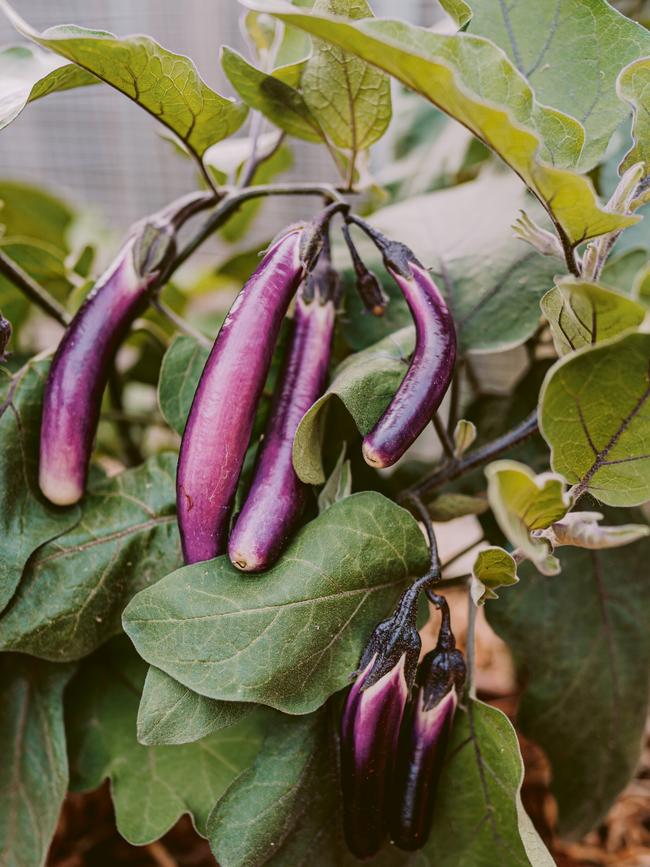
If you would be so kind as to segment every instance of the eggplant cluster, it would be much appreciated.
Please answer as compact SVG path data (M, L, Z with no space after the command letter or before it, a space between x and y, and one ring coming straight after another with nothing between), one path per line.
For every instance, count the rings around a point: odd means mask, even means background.
M345 837L349 849L360 859L374 856L388 835L400 849L414 851L425 845L431 829L436 792L444 760L447 742L459 697L462 692L466 671L463 655L456 647L446 602L438 596L442 619L437 645L418 664L421 642L416 628L414 599L407 590L392 617L376 626L362 657L358 675L348 694L341 722L341 766Z
M363 454L369 465L386 468L397 461L429 422L447 390L455 363L456 343L454 324L434 281L408 248L379 234L359 218L349 214L349 206L337 203L326 208L313 221L288 227L273 242L235 300L219 332L198 383L182 439L177 474L177 513L185 563L210 560L226 552L234 565L243 571L260 572L273 564L295 528L309 494L292 467L292 445L299 421L325 390L340 283L331 263L329 244L330 221L337 212L345 215L343 230L357 277L357 289L370 312L381 315L388 301L376 276L365 267L352 241L348 226L356 222L371 238L383 255L386 269L399 286L412 312L416 329L416 347L405 378L382 416L363 441ZM39 478L42 493L59 506L75 503L83 496L102 397L114 356L135 318L141 314L163 282L174 259L177 232L187 218L211 203L208 194L193 194L133 226L117 256L71 322L54 356L45 390L41 431ZM294 301L291 339L246 497L239 513L233 517L234 502L259 403L284 317Z

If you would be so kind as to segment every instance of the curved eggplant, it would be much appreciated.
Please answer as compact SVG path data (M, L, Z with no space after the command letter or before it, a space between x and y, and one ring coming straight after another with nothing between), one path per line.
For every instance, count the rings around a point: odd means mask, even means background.
M178 518L185 562L192 563L214 558L225 551L231 509L253 424L256 407L263 389L281 324L288 306L305 274L304 228L292 226L273 243L255 272L243 287L225 319L199 381L181 443L177 479Z
M292 462L293 439L300 420L322 393L326 379L335 315L334 303L315 298L309 302L300 296L297 302L294 320L294 330L287 360L258 457L252 484L229 539L228 554L233 564L244 571L258 571L268 568L278 556L304 506L307 486L296 475Z

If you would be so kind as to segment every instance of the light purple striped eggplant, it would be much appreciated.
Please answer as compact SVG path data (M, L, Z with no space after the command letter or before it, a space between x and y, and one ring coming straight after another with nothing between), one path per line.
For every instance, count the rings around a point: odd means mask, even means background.
M415 851L425 844L430 834L436 792L444 760L447 743L460 693L465 679L465 663L461 653L448 645L454 641L451 635L451 642L439 641L438 646L423 658L417 674L418 686L402 723L393 793L393 804L390 827L391 837L397 846L406 851Z
M307 227L290 227L272 244L259 266L240 292L224 321L203 371L192 405L181 444L177 478L177 496L178 518L185 562L190 563L211 559L225 552L232 506L241 470L252 429L257 405L263 389L281 324L290 301L304 276L306 268L305 248Z
M278 388L257 461L252 483L229 540L228 553L233 564L244 571L258 571L268 568L277 558L295 525L304 505L307 487L296 475L292 462L293 441L297 427L304 414L322 394L326 381L335 314L334 300L322 301L318 296L307 302L300 294L296 305L293 334L284 371Z
M359 674L348 695L341 722L341 768L345 840L350 851L360 858L370 857L378 851L387 833L391 792L401 720L411 691L421 644L415 623L415 609L405 593L393 616L377 626L362 656Z
M100 278L66 330L53 359L45 388L40 440L39 484L43 493L53 504L64 505L76 503L84 493L89 461L96 432L102 396L116 351L136 318L141 315L175 251L174 237L178 228L186 218L210 202L210 198L202 193L188 196L133 226L112 264Z

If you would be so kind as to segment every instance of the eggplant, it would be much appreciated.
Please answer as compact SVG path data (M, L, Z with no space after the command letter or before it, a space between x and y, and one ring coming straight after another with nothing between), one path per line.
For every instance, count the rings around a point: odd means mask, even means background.
M393 790L393 806L391 810L390 832L393 842L402 850L413 851L424 846L430 834L436 793L455 712L464 683L466 671L463 655L455 648L455 642L449 626L449 613L445 603L443 610L443 621L437 646L424 657L418 669L414 696L404 717L401 729Z
M348 848L359 858L371 857L379 850L387 834L392 785L401 723L414 680L421 643L416 627L414 598L406 591L394 615L378 625L371 636L360 662L360 672L349 692L342 717L340 736L344 834Z
M232 506L242 466L252 430L256 408L264 386L281 324L289 304L304 276L313 254L304 252L313 244L308 227L294 226L285 231L270 247L259 266L239 293L220 330L199 381L182 438L177 475L177 511L184 557L187 564L211 559L225 552Z
M152 293L160 284L175 252L175 232L189 216L211 203L214 197L201 193L187 196L133 226L113 262L100 278L66 330L53 358L45 388L40 439L39 484L42 492L53 504L72 505L83 496L90 457L98 423L101 401L115 354L133 322L146 309Z
M296 475L292 462L293 440L300 420L322 393L326 381L335 315L334 301L315 297L310 302L300 295L297 301L294 319L294 328L285 368L275 396L271 413L257 460L252 483L242 509L237 518L228 543L228 555L235 566L244 571L258 571L266 569L275 562L297 521L305 504L307 487Z

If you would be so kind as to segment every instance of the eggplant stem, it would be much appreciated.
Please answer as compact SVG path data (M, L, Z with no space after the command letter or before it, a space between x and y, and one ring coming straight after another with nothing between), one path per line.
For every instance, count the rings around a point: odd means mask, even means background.
M177 314L159 298L152 298L152 305L180 331L196 340L202 347L209 348L212 346L212 342L182 317Z
M449 434L445 425L442 421L438 412L435 412L432 418L432 422L446 456L451 461L455 461L456 459L454 448L454 442Z
M26 272L15 262L0 249L0 273L4 276L27 297L51 317L65 327L69 324L71 318L63 306L44 289Z

